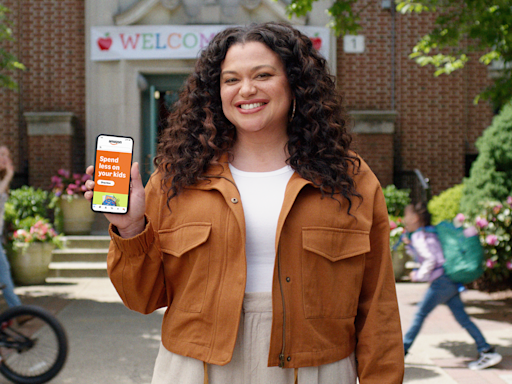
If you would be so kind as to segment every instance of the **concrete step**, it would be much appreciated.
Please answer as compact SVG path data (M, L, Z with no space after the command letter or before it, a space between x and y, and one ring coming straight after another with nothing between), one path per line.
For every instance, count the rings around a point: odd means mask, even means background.
M107 270L107 262L54 262L52 261L49 266L49 277L55 278L56 277L71 278L104 277L108 277Z
M63 249L57 249L52 252L52 261L57 262L105 262L107 257L108 249L80 248L65 248Z
M106 266L106 261L110 240L110 236L98 235L92 235L90 236L65 236L65 248L54 250L52 254L52 262L49 267L50 269L49 277L75 278L104 277L108 277Z
M97 236L64 236L65 244L65 248L77 248L108 249L110 242L110 236L103 236L99 235Z

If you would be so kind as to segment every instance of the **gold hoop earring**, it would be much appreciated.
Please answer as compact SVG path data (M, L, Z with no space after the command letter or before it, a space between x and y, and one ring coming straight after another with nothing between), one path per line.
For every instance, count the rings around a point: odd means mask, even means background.
M290 117L289 121L290 123L293 119L295 115L296 105L296 100L294 97L293 101L293 105L291 117Z

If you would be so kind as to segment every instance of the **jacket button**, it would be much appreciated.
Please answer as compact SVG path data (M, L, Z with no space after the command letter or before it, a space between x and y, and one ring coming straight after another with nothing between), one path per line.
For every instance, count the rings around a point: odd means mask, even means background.
M231 202L234 204L238 203L238 199L236 198L231 198Z
M288 356L287 359L287 361L291 361L291 356Z
M290 277L286 277L286 282L290 282L291 281Z

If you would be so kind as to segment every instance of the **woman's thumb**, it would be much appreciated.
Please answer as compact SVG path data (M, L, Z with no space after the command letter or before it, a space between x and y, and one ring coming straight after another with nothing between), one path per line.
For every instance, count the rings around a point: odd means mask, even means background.
M142 181L139 169L139 163L135 161L132 165L131 174L131 179L132 187L135 189L143 188Z

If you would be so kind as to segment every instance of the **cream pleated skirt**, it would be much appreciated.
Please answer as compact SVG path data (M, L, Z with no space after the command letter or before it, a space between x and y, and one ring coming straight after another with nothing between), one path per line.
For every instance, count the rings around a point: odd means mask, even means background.
M296 383L301 384L356 384L357 374L354 353L340 361L316 367L299 368L298 370L267 366L270 339L272 316L272 310L271 293L246 293L244 299L240 325L232 361L225 366L205 365L202 361L172 353L161 344L154 368L152 384L292 384Z

